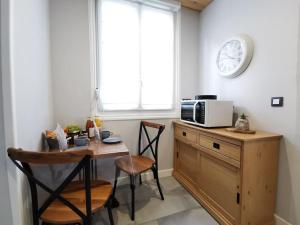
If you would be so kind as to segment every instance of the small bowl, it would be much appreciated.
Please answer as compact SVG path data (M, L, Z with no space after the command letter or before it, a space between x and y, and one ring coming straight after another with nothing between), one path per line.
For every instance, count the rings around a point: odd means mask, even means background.
M100 132L101 138L103 140L110 137L112 133L111 132L107 130L104 130Z
M74 139L74 144L77 146L85 146L89 144L89 138L85 136L80 136Z

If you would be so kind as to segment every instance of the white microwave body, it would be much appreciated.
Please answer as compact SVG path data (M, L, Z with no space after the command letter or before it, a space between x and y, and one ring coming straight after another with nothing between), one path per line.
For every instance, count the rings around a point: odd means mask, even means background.
M205 127L228 127L232 126L233 112L233 101L211 100L182 100L181 105L181 121Z

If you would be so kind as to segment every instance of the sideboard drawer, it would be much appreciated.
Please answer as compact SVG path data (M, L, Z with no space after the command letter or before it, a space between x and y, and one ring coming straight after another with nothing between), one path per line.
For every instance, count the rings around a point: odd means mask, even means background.
M199 143L201 147L202 146L208 149L212 150L221 154L225 156L229 157L238 161L240 161L240 146L239 146L226 142L207 136L201 134L199 139Z
M196 144L197 142L197 134L199 133L192 131L192 130L179 127L175 127L175 136L190 143Z

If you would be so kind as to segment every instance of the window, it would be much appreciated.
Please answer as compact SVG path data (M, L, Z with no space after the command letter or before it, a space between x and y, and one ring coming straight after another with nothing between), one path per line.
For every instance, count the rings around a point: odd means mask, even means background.
M175 86L176 58L175 30L176 12L167 8L156 7L159 5L151 5L135 1L119 0L103 0L98 2L98 31L97 84L99 89L100 99L100 107L101 111L124 111L165 110L170 110L174 109L176 90Z

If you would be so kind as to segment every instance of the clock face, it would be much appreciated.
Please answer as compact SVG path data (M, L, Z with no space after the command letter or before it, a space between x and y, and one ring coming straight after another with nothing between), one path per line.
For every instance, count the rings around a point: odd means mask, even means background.
M250 62L252 57L252 51L253 49L249 39L243 39L239 37L235 37L237 38L232 38L223 43L218 53L216 62L220 75L225 76L231 77L236 76L240 74L246 69Z
M243 50L241 44L238 40L231 40L223 45L222 49L219 52L217 61L217 65L220 71L224 73L227 73L235 69L240 63L242 59L243 55Z

